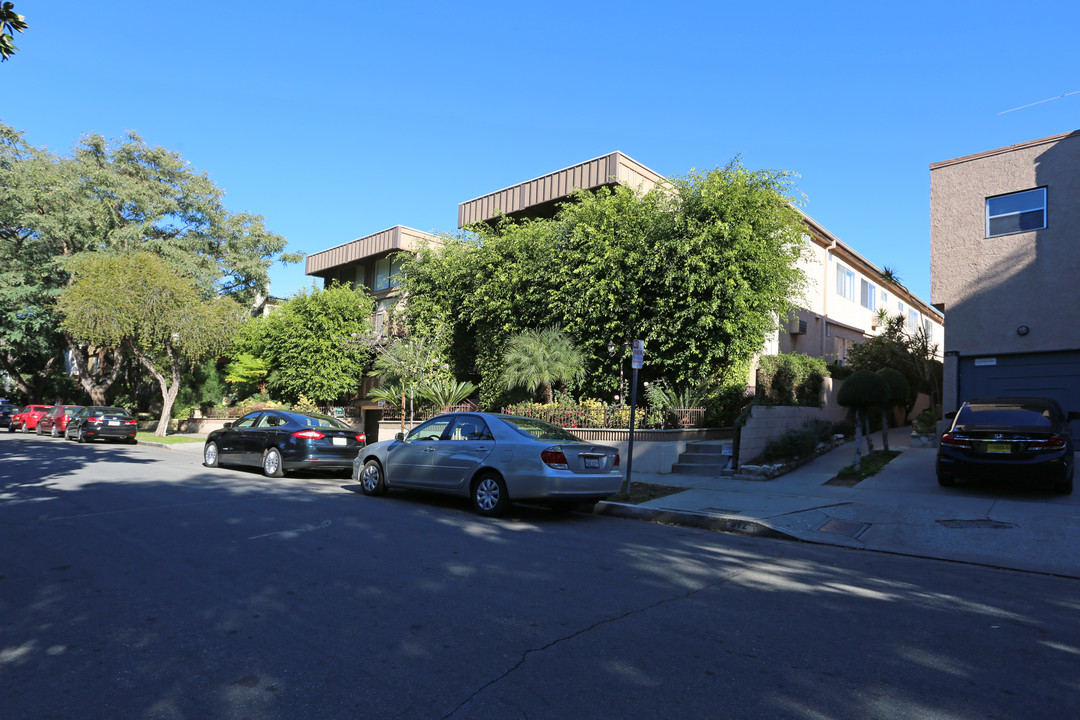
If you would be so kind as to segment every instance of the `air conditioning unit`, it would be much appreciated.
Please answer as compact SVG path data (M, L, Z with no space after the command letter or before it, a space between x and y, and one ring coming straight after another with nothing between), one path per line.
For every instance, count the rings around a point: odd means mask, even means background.
M789 331L791 335L805 335L807 331L807 325L806 321L797 318L792 321Z

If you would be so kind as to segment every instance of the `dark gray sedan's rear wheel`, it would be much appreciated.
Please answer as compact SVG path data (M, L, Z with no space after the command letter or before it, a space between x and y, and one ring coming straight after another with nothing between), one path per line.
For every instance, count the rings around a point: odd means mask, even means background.
M283 477L284 471L280 451L274 447L270 447L264 453L262 463L263 472L265 476L275 478Z
M496 517L504 514L510 505L510 501L504 481L496 473L488 472L480 475L474 482L471 494L474 508L477 513L489 517Z
M368 460L361 469L359 480L361 487L361 491L364 495L373 496L383 495L386 491L386 487L382 469L380 464L375 460Z
M83 426L79 426L77 433L76 440L79 443L86 443L86 438L84 434L84 430Z
M208 442L204 448L204 466L212 468L219 467L219 454L218 447L215 442Z

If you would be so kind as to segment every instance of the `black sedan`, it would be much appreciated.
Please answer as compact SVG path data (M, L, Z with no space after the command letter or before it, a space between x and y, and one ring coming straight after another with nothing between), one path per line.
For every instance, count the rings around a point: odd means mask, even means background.
M69 418L64 434L65 439L75 439L79 444L101 438L111 442L122 441L136 445L137 420L130 412L123 408L111 406L89 406L81 409Z
M359 451L365 444L365 435L358 432L349 425L333 417L309 412L277 410L260 410L249 413L238 420L210 433L204 446L204 466L217 467L221 465L243 465L260 467L267 477L282 477L286 471L301 470L327 470L342 471L351 470L353 461Z
M1074 470L1074 446L1068 423L1080 417L1078 412L1065 413L1055 400L1043 398L1003 397L971 400L964 403L956 413L951 426L941 437L937 459L937 475L940 486L950 486L958 478L1015 481L1048 481L1058 492L1072 493Z

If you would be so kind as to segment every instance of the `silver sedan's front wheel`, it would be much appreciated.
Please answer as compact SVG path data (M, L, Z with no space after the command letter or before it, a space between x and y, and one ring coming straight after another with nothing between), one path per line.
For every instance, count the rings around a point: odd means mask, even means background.
M361 487L361 491L364 495L375 496L384 494L386 490L385 482L380 464L374 460L368 460L364 465L361 470L359 479Z
M499 516L505 513L510 503L507 490L502 478L493 473L489 472L482 475L475 481L472 492L473 505L476 512L482 515L492 517Z

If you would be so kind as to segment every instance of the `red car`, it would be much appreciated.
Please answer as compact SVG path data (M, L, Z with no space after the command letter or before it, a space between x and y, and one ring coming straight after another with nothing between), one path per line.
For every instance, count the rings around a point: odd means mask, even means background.
M12 416L8 428L9 433L20 429L25 433L35 429L39 419L47 413L51 408L51 406L43 405L26 405L19 412Z
M37 421L36 432L38 436L48 433L54 438L62 436L66 430L70 417L83 408L83 406L77 405L58 405L49 409L49 411Z

